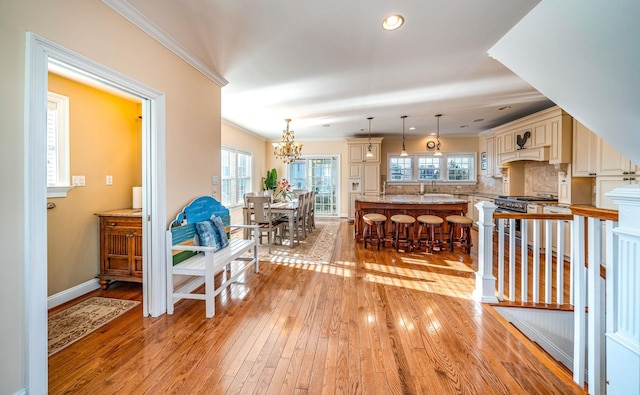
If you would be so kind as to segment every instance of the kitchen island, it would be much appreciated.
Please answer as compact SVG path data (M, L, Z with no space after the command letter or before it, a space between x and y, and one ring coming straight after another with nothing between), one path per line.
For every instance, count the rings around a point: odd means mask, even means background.
M397 195L375 196L361 196L356 199L355 204L354 227L354 236L356 240L361 241L364 227L362 217L368 213L377 213L385 215L387 219L385 226L387 237L391 236L392 227L391 216L398 214L403 214L412 216L416 218L421 215L435 215L444 219L450 215L466 215L468 208L468 201L456 198L452 195L448 194L425 194L423 195ZM445 235L448 234L448 226L445 220L443 231Z

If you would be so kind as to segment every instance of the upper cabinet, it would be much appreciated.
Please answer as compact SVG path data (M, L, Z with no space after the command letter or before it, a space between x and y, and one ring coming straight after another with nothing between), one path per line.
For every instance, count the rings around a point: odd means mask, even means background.
M558 107L552 107L493 129L495 138L499 140L498 149L498 161L500 165L514 161L525 160L548 161L552 164L561 163L570 163L572 154L572 117Z
M498 155L500 140L493 135L489 135L480 140L480 146L484 148L484 159L481 155L481 174L486 177L502 177L502 170L499 161Z
M602 139L598 139L597 148L597 164L596 171L598 176L617 175L622 175L637 174L637 166Z
M606 142L600 138L579 122L574 120L573 136L574 140L573 158L572 165L572 174L574 177L613 176L635 175L638 171L638 167L620 153Z
M581 123L574 119L573 122L573 150L572 173L573 177L580 177L597 176L597 145L598 137Z

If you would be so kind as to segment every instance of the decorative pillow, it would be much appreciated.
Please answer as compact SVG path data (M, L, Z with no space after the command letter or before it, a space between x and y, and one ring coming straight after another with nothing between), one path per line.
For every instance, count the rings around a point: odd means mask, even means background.
M208 220L197 222L195 225L196 232L199 239L199 245L203 246L214 247L218 248L216 241L216 231L212 221Z
M215 217L209 221L213 223L212 224L215 232L214 233L215 241L217 250L227 247L229 243L221 217Z

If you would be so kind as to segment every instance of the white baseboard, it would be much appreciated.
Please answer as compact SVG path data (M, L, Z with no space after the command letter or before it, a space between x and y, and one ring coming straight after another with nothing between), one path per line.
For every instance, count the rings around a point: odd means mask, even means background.
M100 286L97 279L93 279L86 282L73 287L63 291L51 296L47 300L47 308L49 309L57 306L67 302L92 291L100 288Z

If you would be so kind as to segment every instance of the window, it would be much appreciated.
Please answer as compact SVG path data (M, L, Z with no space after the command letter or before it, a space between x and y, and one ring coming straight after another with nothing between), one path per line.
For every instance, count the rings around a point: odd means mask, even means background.
M389 177L390 181L409 181L413 180L413 157L402 157L398 156L396 157L390 157L389 162Z
M447 157L448 181L469 181L471 178L471 174L470 174L473 169L473 165L471 160L474 159L473 163L475 163L475 159L467 155L457 155L455 156L451 155Z
M440 179L440 172L441 164L440 157L418 157L418 181L431 181Z
M236 206L244 204L243 199L245 193L252 192L252 153L234 148L222 146L221 171L222 172L221 183L222 205L229 207Z
M460 183L476 181L476 153L444 153L443 156L437 157L430 154L422 154L418 153L404 157L397 155L389 155L388 160L388 182L395 182L435 181L444 182L453 182ZM413 165L417 162L417 166Z
M67 193L70 188L69 142L69 98L52 92L48 92L47 115L47 149L46 153L47 157L47 195L49 198L56 197L66 197Z

